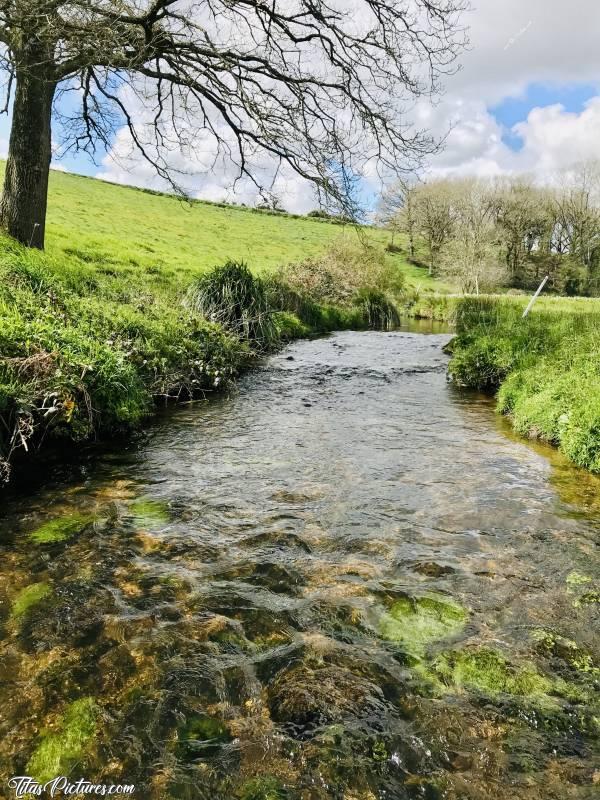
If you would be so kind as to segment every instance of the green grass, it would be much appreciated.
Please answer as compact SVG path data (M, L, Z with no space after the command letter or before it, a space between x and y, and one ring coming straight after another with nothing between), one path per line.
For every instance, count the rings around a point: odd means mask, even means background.
M229 260L246 262L254 271L267 272L281 265L319 254L343 232L353 232L353 226L343 226L324 220L196 201L191 204L174 196L159 194L51 170L47 230L47 252L75 264L82 262L108 266L131 275L133 266L152 283L158 274L160 286L187 284L190 276ZM436 286L425 270L408 264L401 255L390 255L423 288ZM363 232L375 242L385 245L390 237L384 230L363 227ZM0 162L0 175L3 179L4 164Z
M480 389L497 391L499 411L509 416L517 432L530 438L536 438L558 446L575 464L595 472L600 472L600 300L561 298L546 298L537 303L527 318L521 318L527 298L489 297L458 300L456 314L457 336L452 345L451 373L459 384Z
M258 314L270 323L268 343L341 328L385 327L396 322L395 311L385 292L372 292L359 303L350 298L361 288L378 290L377 283L355 281L345 302L301 296L288 282L295 271L284 267L337 251L341 281L354 270L339 255L361 248L377 261L389 234L377 229L337 225L330 221L199 202L188 204L176 198L59 172L51 172L46 252L31 251L0 235L0 484L9 477L11 464L52 439L76 441L118 434L139 426L161 400L196 397L220 389L255 360L259 349L252 336L227 324L201 303L183 303L192 285L204 287L203 276L230 259L244 260L261 289L263 285L276 314ZM409 265L401 254L387 254L380 263L390 286L407 285L405 274L428 281L426 270Z

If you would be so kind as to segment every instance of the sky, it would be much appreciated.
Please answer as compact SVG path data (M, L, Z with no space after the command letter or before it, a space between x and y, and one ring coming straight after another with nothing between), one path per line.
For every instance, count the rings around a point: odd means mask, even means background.
M550 179L561 169L588 158L600 158L600 2L594 0L471 0L472 8L462 19L470 31L470 48L461 58L462 69L445 81L445 93L434 106L424 101L413 111L417 125L429 127L437 136L446 137L444 150L430 160L426 173L431 176L492 176L528 172L541 180ZM159 188L161 184L141 158L131 160L123 157L128 150L126 132L118 132L110 152L96 165L82 156L54 160L54 167L100 177L112 181ZM203 199L256 201L256 190L250 185L239 186L237 196L231 192L232 169L220 162L209 174L195 176L188 187L192 195ZM293 174L282 175L276 188L285 209L302 213L316 206L313 187ZM4 118L0 124L0 154L6 153L10 122ZM373 200L380 186L366 179L362 191L367 202ZM176 167L185 158L173 156Z

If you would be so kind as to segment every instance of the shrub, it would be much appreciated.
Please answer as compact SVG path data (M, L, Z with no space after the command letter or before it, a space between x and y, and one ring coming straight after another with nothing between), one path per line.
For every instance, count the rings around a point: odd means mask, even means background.
M305 299L312 302L346 306L352 305L357 293L368 288L399 295L405 285L402 272L388 260L383 248L347 237L341 237L321 257L308 259L302 262L280 269L276 276L276 280Z

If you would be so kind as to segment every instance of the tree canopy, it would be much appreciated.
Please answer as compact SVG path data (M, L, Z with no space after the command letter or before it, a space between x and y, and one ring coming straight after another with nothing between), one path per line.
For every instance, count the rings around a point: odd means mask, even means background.
M441 77L455 69L455 59L466 41L459 14L465 7L463 0L205 0L0 0L0 40L3 44L2 65L6 78L6 111L12 108L12 130L0 223L21 241L42 246L51 143L50 122L55 119L54 141L62 143L64 150L86 151L93 157L109 149L117 129L126 126L135 149L176 189L179 181L169 165L168 152L189 148L210 137L218 155L234 161L238 176L249 178L260 188L264 179L255 162L265 155L312 182L326 199L348 210L353 180L365 172L411 170L438 145L432 135L411 125L406 114L414 100L439 92ZM144 108L143 126L135 115Z

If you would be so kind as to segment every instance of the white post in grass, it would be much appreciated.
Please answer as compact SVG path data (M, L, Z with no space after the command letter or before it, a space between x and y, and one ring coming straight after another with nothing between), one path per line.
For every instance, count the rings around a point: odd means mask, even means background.
M523 313L522 318L526 317L531 309L535 301L538 297L542 291L545 285L549 279L549 275L546 275L535 293L531 299L524 312Z

